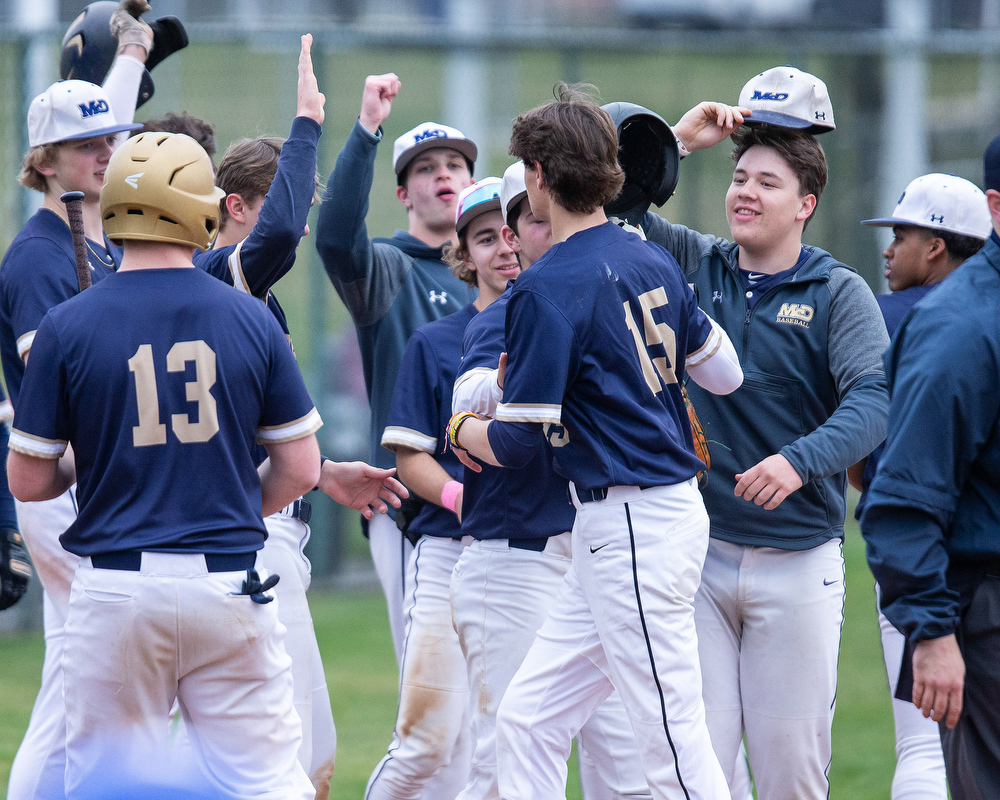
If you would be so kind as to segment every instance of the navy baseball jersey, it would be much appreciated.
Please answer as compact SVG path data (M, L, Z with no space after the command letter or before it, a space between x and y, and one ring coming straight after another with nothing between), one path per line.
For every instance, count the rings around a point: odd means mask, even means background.
M478 312L471 302L460 311L436 321L423 325L411 336L403 355L381 444L391 450L401 446L431 454L442 468L455 480L462 481L464 468L450 447L445 453L446 430L451 414L453 388L462 352L463 336L467 325ZM457 537L463 535L456 514L434 503L425 504L410 525L410 530L418 534L442 537Z
M477 539L544 538L571 530L576 513L569 499L567 480L554 471L552 460L552 447L558 447L566 442L565 433L561 425L545 424L542 429L547 445L536 450L522 469L499 468L484 464L481 473L466 470L464 482L462 532ZM505 327L506 309L512 288L509 284L502 296L473 318L466 328L459 377L475 370L496 368L501 353L505 352Z
M50 310L38 328L27 368L11 448L35 457L58 458L72 441L77 469L79 517L59 539L66 550L81 555L136 549L221 553L259 550L266 536L261 514L260 483L251 451L255 442L276 443L291 441L315 432L322 425L283 333L271 314L257 300L238 293L198 269L128 271L112 275L82 294Z
M497 421L531 424L527 426L490 425L489 440L501 463L516 467L527 446L538 446L527 438L542 424L563 424L568 442L553 450L556 469L580 488L590 489L616 485L659 486L684 482L704 467L692 451L690 427L681 391L685 363L698 363L716 352L722 340L698 305L675 260L665 249L609 223L578 232L550 249L514 286L507 309L506 332L508 359L503 402L497 409Z
M17 406L24 369L23 355L31 348L38 325L48 310L79 292L72 239L68 225L49 209L41 208L28 221L13 241L0 264L0 356L11 402ZM97 243L87 239L92 284L114 272L121 260L121 248L107 242Z

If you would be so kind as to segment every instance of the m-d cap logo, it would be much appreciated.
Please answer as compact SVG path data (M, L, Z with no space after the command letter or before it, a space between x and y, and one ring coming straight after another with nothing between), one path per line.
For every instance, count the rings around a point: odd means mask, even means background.
M781 102L786 100L790 97L788 93L778 92L762 92L759 90L755 90L751 98L751 101L770 101Z
M433 130L428 130L418 133L414 136L414 143L418 143L429 139L440 138L448 138L448 135L446 131L439 129L431 129Z
M100 114L107 113L110 109L108 102L102 99L97 100L92 100L88 103L80 103L78 106L82 113L83 118L91 117Z

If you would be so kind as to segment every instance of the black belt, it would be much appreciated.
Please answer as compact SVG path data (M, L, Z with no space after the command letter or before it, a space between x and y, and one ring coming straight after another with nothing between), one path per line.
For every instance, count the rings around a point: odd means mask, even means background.
M206 565L208 572L226 572L243 571L253 569L255 565L257 552L242 553L204 554ZM90 556L93 568L127 571L141 571L142 550L129 550L95 555ZM192 553L184 555L202 555Z
M291 504L290 511L286 514L293 518L297 519L306 524L310 523L312 511L311 503L302 497Z
M599 487L592 489L581 489L576 486L576 493L578 498L581 503L601 501L605 500L613 487ZM638 490L642 491L651 488L655 488L652 486L640 486Z
M531 537L527 538L512 538L507 540L510 548L538 552L544 551L549 538Z

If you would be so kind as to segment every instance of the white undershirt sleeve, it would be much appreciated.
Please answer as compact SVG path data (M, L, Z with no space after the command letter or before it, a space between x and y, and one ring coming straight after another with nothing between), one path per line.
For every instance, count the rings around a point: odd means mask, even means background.
M692 379L700 386L713 394L724 395L733 392L743 383L743 372L736 351L725 330L709 317L714 330L714 335L719 335L719 344L711 356L692 366L686 365L686 370Z

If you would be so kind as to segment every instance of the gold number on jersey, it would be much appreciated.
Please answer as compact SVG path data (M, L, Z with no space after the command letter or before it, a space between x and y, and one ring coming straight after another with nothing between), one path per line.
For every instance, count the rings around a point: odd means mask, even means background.
M159 422L159 412L158 397L151 345L144 344L139 346L134 356L127 361L128 365L135 378L139 421L139 425L133 427L133 445L137 447L166 444L166 425Z
M654 395L662 390L660 379L663 384L678 383L674 368L677 357L676 334L670 326L663 322L657 323L652 316L653 309L666 306L668 302L665 290L662 286L638 296L642 311L644 331L640 332L628 301L623 302L626 324L633 337L645 381ZM659 357L651 358L647 348L662 345L668 357Z
M186 401L197 403L198 422L192 423L189 413L171 414L171 425L177 439L184 443L208 442L219 430L216 400L209 391L216 381L216 353L202 340L175 343L169 351L166 359L168 373L184 372L189 361L195 363L195 380L186 382ZM140 345L136 353L127 363L135 378L139 420L139 425L133 427L133 443L135 447L166 444L166 425L159 421L158 393L151 344Z

